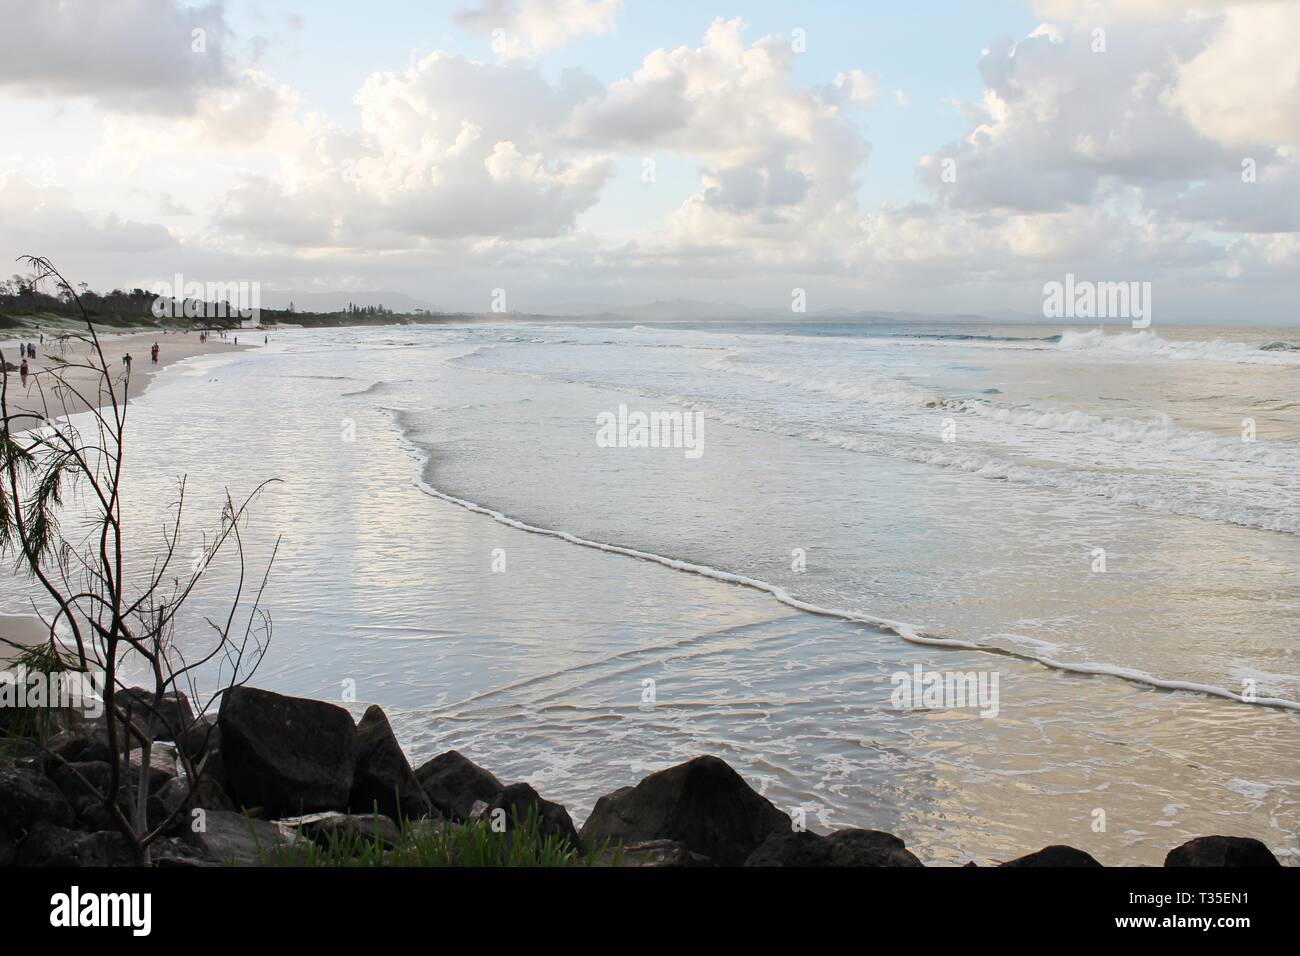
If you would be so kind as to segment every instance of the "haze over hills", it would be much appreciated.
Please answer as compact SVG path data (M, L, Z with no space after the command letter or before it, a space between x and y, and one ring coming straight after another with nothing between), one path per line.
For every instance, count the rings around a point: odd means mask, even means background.
M381 305L398 313L412 313L418 311L440 311L435 305L392 290L315 292L299 290L263 290L261 306L268 309L287 309L292 303L296 311L327 313L346 310L349 304L364 307Z
M833 322L839 320L874 320L892 322L1043 324L1074 326L1128 326L1128 320L1046 318L1040 313L999 308L965 312L935 312L838 306L795 314L787 307L758 308L734 302L711 302L688 298L660 299L640 304L613 304L596 300L566 300L553 305L516 308L497 314L489 311L448 309L427 300L394 290L340 291L268 290L262 294L263 309L287 309L291 302L297 312L326 314L343 311L351 304L361 307L381 305L399 316L426 312L433 315L464 316L500 321L545 318L621 320L635 322L724 322L747 321L770 322ZM1230 325L1242 323L1219 317L1165 318L1161 325Z

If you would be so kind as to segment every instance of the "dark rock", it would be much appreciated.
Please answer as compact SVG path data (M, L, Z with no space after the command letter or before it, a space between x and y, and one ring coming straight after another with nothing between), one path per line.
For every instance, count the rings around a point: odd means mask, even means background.
M432 806L399 745L383 710L376 704L367 709L357 728L356 762L349 806L353 813L367 814L375 811L394 819L416 819L432 814Z
M63 826L72 826L75 816L72 807L55 783L40 773L28 769L0 769L0 827L13 835L28 832L41 823Z
M467 820L475 800L489 801L503 790L503 784L491 773L476 765L456 751L452 750L442 754L425 763L415 771L416 777L433 807L448 818L458 822Z
M158 837L151 846L151 860L155 867L180 867L187 868L220 866L216 861L208 859L202 851L178 839L167 837Z
M170 809L185 805L187 809L198 808L213 810L233 811L236 807L223 790L205 773L199 777L191 792L188 779L177 778L169 782L154 795Z
M206 714L197 718L193 723L176 741L178 751L186 756L192 761L197 762L207 753L220 748L220 733L218 719L215 715Z
M149 748L149 793L154 792L178 776L176 750L172 743L156 742ZM143 760L141 749L132 750L129 756L131 776L133 782L138 779Z
M103 761L81 761L63 764L57 767L51 777L72 806L80 823L89 830L118 830L118 821L104 802L103 794L107 793L111 783L111 766ZM152 827L166 819L168 811L160 796L179 783L175 776L169 776L165 769L155 765L150 768L150 780L155 792L148 798L147 819ZM133 763L130 777L119 786L117 804L128 817L133 817L136 783L139 779L139 766ZM139 759L138 750L132 760ZM227 800L222 806L229 809Z
M260 865L279 846L285 845L288 841L275 824L249 818L237 813L211 811L203 814L182 831L185 841L200 851L205 857L222 865Z
M810 831L795 832L788 830L774 830L743 863L744 867L831 867L831 846L826 838Z
M1065 845L1051 845L1037 852L1000 864L1005 867L1099 867L1103 866L1086 852Z
M79 814L87 807L101 803L110 785L112 771L110 764L104 761L77 761L59 765L52 773L51 779Z
M306 837L313 840L322 846L329 846L332 840L344 845L371 844L377 840L386 850L395 847L401 842L401 830L394 820L382 815L360 815L330 813L316 815L299 822L298 829Z
M75 762L82 759L82 755L94 742L92 737L73 731L63 730L51 737L46 746L48 751L55 757L68 762Z
M720 866L740 866L774 830L790 828L790 818L751 788L728 764L716 757L703 756L648 776L634 787L628 787L600 797L580 836L587 845L597 845L607 839L631 843L659 839L676 840Z
M617 866L627 868L641 867L662 868L710 867L714 864L700 854L692 852L681 843L669 840L656 840L622 846L620 855L618 847L607 847L595 862L595 866L614 866L616 857L618 858Z
M746 867L768 866L791 867L918 867L924 865L906 849L900 838L886 832L860 829L842 829L824 837L809 831L774 830L744 863Z
M78 761L110 761L115 751L120 753L128 736L128 728L120 717L114 722L115 746L110 745L107 717L105 712L94 718L73 710L66 718L62 733L71 738L78 738L83 741L83 746L76 755ZM147 735L148 727L140 721L140 715L135 715L129 741L132 749L138 749Z
M1166 857L1164 865L1168 867L1274 867L1282 865L1262 842L1252 838L1213 835L1193 839L1170 851Z
M200 776L191 793L188 779L178 777L170 781L149 798L148 821L151 827L160 826L170 820L170 830L179 830L189 825L194 817L194 809L226 811L235 811L235 806L226 793L205 774Z
M52 759L47 750L33 740L21 737L4 738L0 736L0 767L11 769L22 769L45 773L51 765Z
M528 783L517 783L506 787L489 802L483 814L491 820L495 811L503 809L506 832L514 830L517 820L520 825L526 821L530 812L535 813L538 826L538 835L544 839L551 836L557 836L581 852L584 846L566 809L562 806L544 799Z
M143 688L137 687L118 691L115 697L115 706L125 714L130 706L131 721L145 737L154 741L175 741L185 733L195 721L189 698L184 694L173 692L163 694L157 707L153 706L154 692Z
M135 859L125 839L120 834L106 831L87 833L47 824L39 824L27 837L19 848L15 865L35 867L87 867L134 866Z
M922 862L906 849L903 839L883 831L849 828L835 831L826 838L831 852L831 865L837 867L923 867Z
M17 848L13 840L3 828L0 828L0 868L4 868L13 865L16 855Z
M263 807L279 817L321 810L341 810L347 806L352 789L356 753L355 724L346 710L326 702L289 697L254 688L236 687L225 692L219 715L221 750L228 790L238 806Z

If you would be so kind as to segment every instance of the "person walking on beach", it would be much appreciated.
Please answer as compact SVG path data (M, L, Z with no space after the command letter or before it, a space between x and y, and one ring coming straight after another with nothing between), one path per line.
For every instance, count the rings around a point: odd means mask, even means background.
M29 368L28 361L25 357L21 363L20 370L21 382L24 387L26 387L29 374Z
M132 358L129 352L123 355L123 363L126 370L129 374L131 368Z
M158 364L160 348L156 341L151 348L151 358L152 364L156 365Z

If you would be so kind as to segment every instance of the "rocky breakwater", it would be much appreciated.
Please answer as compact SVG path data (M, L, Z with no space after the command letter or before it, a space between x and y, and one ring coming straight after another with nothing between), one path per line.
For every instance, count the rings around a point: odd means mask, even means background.
M184 699L169 699L170 718L137 729L150 746L150 773L128 780L123 800L147 786L149 820L166 828L151 846L150 861L157 866L278 865L331 865L357 854L378 865L490 865L502 861L564 865L683 867L921 867L923 861L894 834L852 827L824 834L794 828L790 819L717 756L698 756L601 797L579 831L565 807L544 798L527 782L506 783L453 749L414 768L404 754L381 707L371 706L357 723L347 710L329 703L238 686L226 692L218 715L193 718ZM109 811L88 784L105 779L110 767L103 724L78 719L44 742L11 737L0 743L0 865L123 866L135 862ZM1195 839L1168 852L1166 866L1279 866L1263 843L1249 838L1215 835ZM1102 864L1081 850L1056 844L999 865L1018 867L1094 867ZM197 786L190 787L179 753L203 768Z

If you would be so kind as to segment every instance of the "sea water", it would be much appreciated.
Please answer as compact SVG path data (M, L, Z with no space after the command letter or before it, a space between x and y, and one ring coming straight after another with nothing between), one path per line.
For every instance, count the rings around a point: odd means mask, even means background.
M855 825L895 831L927 862L999 861L1059 841L1087 849L1106 863L1158 863L1177 842L1213 832L1256 836L1293 863L1300 801L1300 354L1281 330L1131 330L878 321L613 325L566 322L281 331L265 349L191 360L168 372L130 409L127 467L131 559L143 569L160 546L179 475L187 475L184 555L219 521L222 488L238 495L273 477L245 525L247 598L278 535L279 549L262 602L271 614L271 642L253 684L354 705L382 703L415 760L454 747L506 780L525 779L583 819L600 794L700 752L721 755L780 807L822 830ZM206 570L176 637L197 654L238 587L238 567L221 558ZM635 417L700 424L691 448L636 439ZM8 588L3 610L23 610L27 585Z

